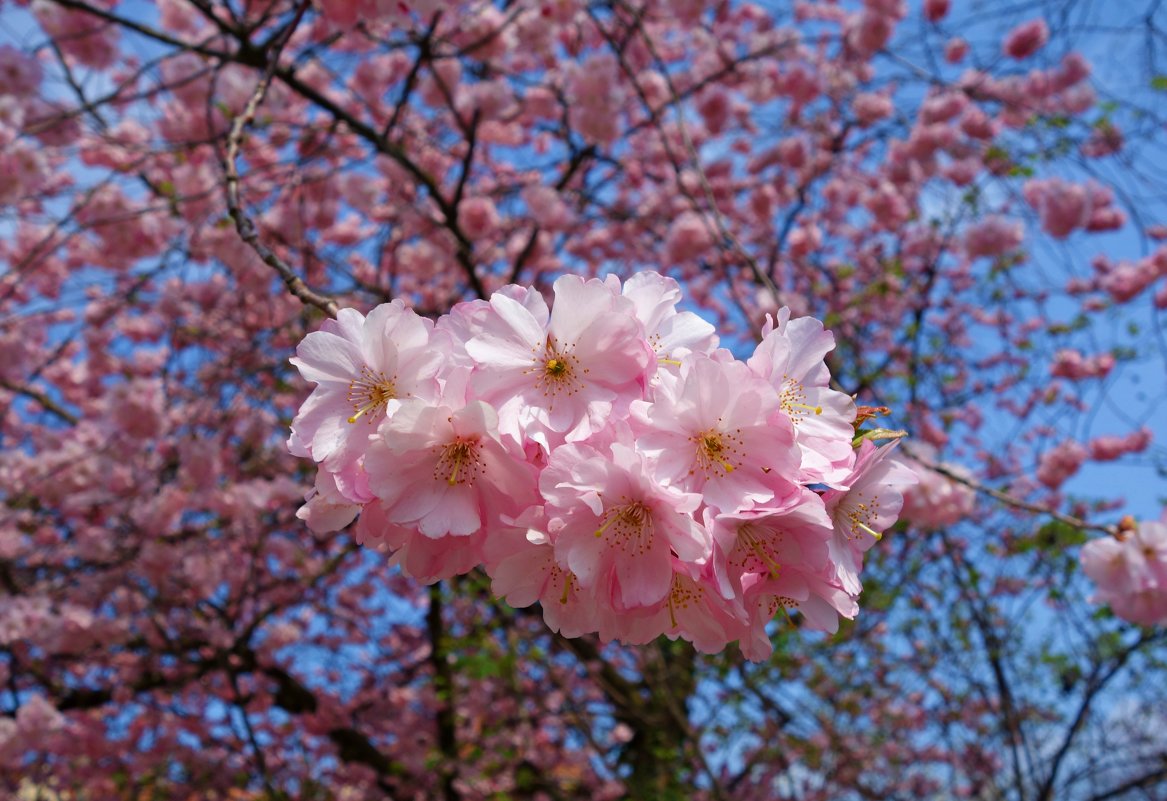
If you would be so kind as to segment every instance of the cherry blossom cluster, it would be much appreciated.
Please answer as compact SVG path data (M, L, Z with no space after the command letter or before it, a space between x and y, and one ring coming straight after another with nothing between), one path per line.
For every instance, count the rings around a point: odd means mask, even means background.
M360 542L392 550L392 561L413 577L429 582L484 566L496 594L518 608L540 601L547 625L568 637L594 632L629 643L645 643L662 634L689 640L702 652L717 652L736 639L750 659L766 658L771 649L765 627L779 610L797 610L811 627L830 631L856 614L863 555L895 521L902 504L902 488L916 481L912 470L888 456L893 448L856 435L856 407L850 397L830 388L826 358L835 338L813 317L791 319L787 309L768 322L753 353L744 363L719 346L713 326L691 312L677 310L682 293L673 279L645 271L625 281L561 276L555 283L552 307L535 288L504 286L489 299L460 303L434 323L394 300L366 316L347 308L301 342L293 362L315 388L293 421L289 449L320 464L315 490L299 514L317 531L339 530L360 515L355 531Z
M1144 521L1134 526L1132 530L1122 530L1115 536L1096 539L1084 544L1080 556L1083 570L1097 585L1097 591L1091 601L1108 604L1116 615L1133 623L1150 626L1167 622L1167 514L1162 521Z
M44 103L37 93L43 77L40 65L34 58L8 45L0 45L0 172L5 178L0 184L0 207L16 202L25 194L34 194L43 188L51 168L43 148L29 138L21 138L21 132L26 127L34 127L44 115Z

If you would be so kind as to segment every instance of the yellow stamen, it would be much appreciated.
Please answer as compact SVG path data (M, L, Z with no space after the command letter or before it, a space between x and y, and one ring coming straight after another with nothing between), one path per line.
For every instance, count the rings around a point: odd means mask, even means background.
M793 621L790 616L787 608L791 606L796 606L796 602L791 598L784 596L771 596L768 600L764 599L759 602L759 606L766 611L770 618L774 618L779 610L781 610L788 623L793 625Z
M357 413L347 418L347 422L351 424L356 422L361 416L370 411L378 407L376 403L369 403L359 409Z
M880 503L878 497L869 498L862 493L858 493L843 509L847 519L850 523L850 537L855 538L862 530L878 541L882 539L882 533L877 531L870 527L869 522L878 519Z
M721 437L715 434L708 434L703 437L701 443L705 456L710 460L718 463L724 468L727 473L732 472L735 468L730 462L720 455L724 447L721 440Z
M353 404L354 414L346 419L351 425L368 413L370 423L374 414L384 408L389 401L397 397L394 381L381 372L375 372L367 366L363 366L359 376L349 382L348 401Z
M660 363L669 364L677 366L681 366L682 362L678 360L669 358L662 358L657 359Z
M768 571L773 578L777 578L780 571L780 566L765 547L761 541L753 535L753 529L748 525L744 525L739 530L739 536L745 545L752 550L763 564L767 567Z
M582 366L572 354L573 344L569 343L560 346L548 335L541 355L532 350L532 366L524 371L524 375L533 375L535 379L535 386L549 402L548 408L551 408L550 403L562 396L571 397L586 387L586 380L589 369Z
M790 403L786 406L793 408L800 408L812 411L816 415L821 415L823 411L821 406L812 407L808 405L800 403Z
M646 523L651 523L651 513L643 504L634 503L607 511L602 525L594 533L597 538L601 537L609 527L616 523L620 523L638 529L643 529Z
M613 514L608 516L602 526L595 531L594 534L596 538L600 538L608 528L620 519L620 514Z
M434 480L443 480L450 486L465 483L474 483L483 467L477 451L479 442L475 438L465 439L459 438L437 449L438 460L433 473Z
M471 446L470 443L459 441L448 447L447 457L452 464L452 469L448 479L448 484L453 487L457 482L458 473L464 463L470 455Z

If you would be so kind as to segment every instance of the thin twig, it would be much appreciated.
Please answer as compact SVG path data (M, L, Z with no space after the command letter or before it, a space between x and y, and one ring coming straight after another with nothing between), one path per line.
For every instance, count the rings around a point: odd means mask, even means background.
M261 242L254 223L241 207L237 160L243 137L244 129L253 122L258 109L264 98L278 64L280 51L285 45L309 6L309 2L302 2L297 11L295 18L290 22L269 58L267 67L243 112L235 118L228 136L224 167L226 186L226 200L229 214L241 239L267 264L279 274L290 293L307 305L314 306L333 318L337 316L339 308L335 300L311 289L305 283L280 256Z
M323 92L297 77L293 66L281 67L261 49L244 39L239 39L236 52L224 52L201 45L188 43L145 25L119 16L100 8L95 8L77 0L51 0L59 5L87 13L105 21L112 22L154 40L206 56L222 64L235 63L265 71L268 79L260 83L264 93L273 76L298 95L326 112L372 146L377 152L390 158L424 187L445 218L444 225L455 238L457 245L455 257L464 270L470 290L480 299L488 295L476 270L473 257L474 243L458 224L456 211L442 193L438 181L414 162L402 144L386 139L379 131ZM264 258L265 262L281 273L292 292L307 304L325 308L331 299L312 292L287 269L286 275L276 263ZM261 246L247 242L262 255ZM318 303L306 298L316 297Z
M51 413L71 425L76 425L79 421L78 417L56 402L46 394L40 391L8 382L0 379L0 388L18 395L31 399L41 406L44 410Z
M277 789L273 784L265 756L246 708L246 701L240 689L237 674L233 671L229 671L228 675L234 696L234 701L239 710L248 742L251 745L257 770L269 798L275 801L286 798L285 794Z
M901 448L905 454L924 467L949 479L990 497L1008 506L1040 515L1048 516L1059 522L1084 530L1091 530L1113 536L1119 532L1118 526L1092 523L1076 516L1060 512L1041 505L1028 502L1002 491L984 484L975 479L963 476L939 464L923 458L906 445Z
M729 227L717 203L715 195L701 162L701 158L690 136L685 118L684 105L673 79L639 16L634 16L634 27L640 33L646 48L658 66L660 73L664 78L669 94L669 103L676 115L678 129L690 164L695 172L714 224L723 241L729 245L729 249L748 266L756 282L764 286L776 304L782 305L781 292L767 271L763 270L757 261L746 249ZM664 140L665 134L662 129L661 135Z

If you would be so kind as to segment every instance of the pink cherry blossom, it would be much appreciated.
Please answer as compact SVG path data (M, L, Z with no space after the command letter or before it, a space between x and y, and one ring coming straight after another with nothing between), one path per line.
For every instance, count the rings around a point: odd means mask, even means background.
M649 271L635 274L623 284L622 295L634 303L634 314L643 326L647 341L657 356L659 363L670 365L677 364L692 352L710 354L718 345L714 326L691 311L678 311L676 307L681 298L681 289L675 280Z
M790 320L790 310L786 308L779 311L777 326L769 320L763 330L763 338L747 363L750 371L767 381L778 393L781 413L791 422L801 454L801 478L804 482L833 484L848 474L853 464L854 454L849 438L853 431L855 405L849 396L829 388L830 374L823 360L835 346L834 336L823 328L822 323L806 316Z
M1151 259L1142 259L1136 262L1123 262L1108 268L1098 281L1099 287L1119 303L1126 303L1138 296L1156 281L1162 273L1161 266Z
M928 0L797 0L793 3L372 0L146 4L101 0L0 0L0 302L0 782L0 797L173 798L681 798L1110 798L1160 774L1163 638L1128 621L1162 623L1159 535L1120 516L1154 502L1167 261L1160 236L1163 129L1153 117L1162 40L1138 35L1148 0L1098 26L1081 15L1035 21L1023 3ZM914 488L890 474L871 443L903 426L935 446ZM1073 534L1034 509L1114 532L1075 576ZM863 512L905 494L902 529ZM1076 47L1117 61L1098 82ZM1088 573L1102 565L1095 596L1117 614L1090 614ZM972 509L961 477L987 485ZM1121 551L1106 581L1106 547Z
M723 595L728 598L740 597L743 590L743 577L749 574L769 574L772 578L790 570L826 576L830 575L828 544L832 535L832 521L820 496L805 488L776 504L772 504L760 509L717 515L705 523L711 530L715 545L713 563L716 579Z
M1095 539L1083 546L1080 556L1083 570L1099 587L1094 600L1110 605L1115 614L1133 623L1150 626L1159 624L1167 620L1167 525L1162 522L1142 522L1131 532L1119 538L1111 537Z
M1056 490L1078 471L1089 455L1087 449L1077 441L1071 440L1066 440L1042 454L1035 474L1038 481L1051 489Z
M687 211L676 217L669 227L665 240L665 253L670 264L677 264L690 262L699 258L712 247L714 240L710 222L697 212Z
M852 102L852 109L860 125L869 126L881 120L891 116L894 110L894 105L891 99L883 95L871 93L859 93Z
M968 52L970 47L967 41L960 37L954 37L947 42L944 49L945 60L950 63L955 64L963 61Z
M528 307L503 294L496 293L465 348L477 366L470 385L474 396L497 406L504 431L516 437L521 420L562 436L591 431L592 420L603 420L613 409L641 397L653 357L630 303L602 282L565 275L555 282L555 304L552 312L535 296Z
M691 643L697 651L708 654L719 653L730 643L741 639L747 634L744 611L737 600L724 598L709 581L691 578L683 567L673 570L671 584L664 599L648 610L640 610L621 619L618 634L619 640L632 644L648 643L662 634L672 639L679 638Z
M404 399L436 400L438 389L437 374L442 365L445 348L442 339L433 333L433 324L396 301L376 307L367 317L351 309L342 310L335 321L325 321L320 330L305 337L292 361L305 379L318 385L292 422L292 436L288 444L294 453L326 462L337 469L356 461L365 450L376 423L393 414Z
M36 92L40 85L43 72L39 63L33 58L16 48L9 45L0 45L0 94L20 97Z
M1032 55L1046 44L1049 38L1049 30L1045 20L1039 18L1025 22L1010 31L1003 43L1003 52L1012 58L1022 60Z
M873 546L896 520L902 506L904 489L918 483L914 472L896 460L888 458L896 445L895 441L878 448L868 440L863 440L854 467L849 475L840 485L845 488L828 491L823 497L833 524L833 531L829 546L830 557L843 590L855 596L862 589L858 577L862 566L863 554Z
M515 515L535 500L535 478L517 452L517 445L504 443L498 433L498 416L492 407L478 400L457 409L428 403L418 398L404 401L390 420L383 424L369 448L365 462L370 488L379 501L382 513L389 523L414 525L425 537L464 536L482 532L486 521L503 514Z
M578 637L598 630L596 593L599 587L583 588L574 573L557 562L554 548L546 536L532 532L533 537L525 541L512 553L500 559L491 570L493 592L515 608L527 607L536 602L540 603L544 621L550 630L566 637Z
M1066 378L1077 381L1092 378L1105 378L1115 366L1115 360L1112 354L1099 354L1087 357L1075 350L1069 349L1063 349L1056 352L1050 372L1052 376Z
M459 212L461 225L467 236L473 239L481 239L492 234L499 225L500 219L497 209L489 198L481 197L463 199Z
M17 728L21 735L34 741L42 741L50 736L66 727L66 721L63 715L42 695L37 694L31 697L18 707L15 718Z
M949 13L951 0L925 0L924 5L924 13L926 18L931 22L937 22L945 17Z
M894 30L895 20L887 15L875 11L865 10L852 18L847 35L847 43L862 55L868 56L882 49L889 40Z
M556 532L554 545L557 561L568 568L585 588L596 586L611 594L611 604L618 609L641 607L659 602L668 593L672 575L671 554L688 563L707 558L711 550L709 535L692 516L702 501L700 495L657 483L650 474L645 456L618 442L611 446L609 455L585 446L567 445L557 449L540 479L542 493L549 505L549 516L562 515L562 527Z
M764 660L773 652L773 645L766 631L767 626L780 610L786 615L790 609L796 610L805 618L807 625L811 628L833 633L837 631L839 616L852 620L858 614L858 605L849 594L830 581L814 575L786 571L773 578L767 574L750 574L745 583L744 604L750 619L749 635L741 640L742 654L754 661Z
M619 78L619 67L615 58L609 52L593 56L583 63L572 65L569 74L567 92L570 103L570 112L573 125L589 140L602 143L610 142L616 137L619 111L621 104L623 83Z
M380 502L374 501L363 507L354 529L354 537L359 544L391 553L388 566L398 566L405 575L427 584L467 573L474 569L483 559L481 538L456 535L432 537L420 533L416 527L393 524L387 520Z
M1106 435L1093 438L1087 443L1091 459L1095 461L1113 461L1127 454L1144 452L1150 445L1153 439L1152 433L1147 427L1124 436Z
M79 10L65 8L44 0L33 0L30 6L38 21L47 33L60 39L62 50L82 64L97 69L110 68L118 57L118 27L101 23L92 16Z
M988 217L968 230L965 237L965 247L969 258L1001 256L1018 247L1023 242L1023 233L1020 225L1000 217Z
M638 406L635 413L645 427L636 444L655 461L652 468L658 479L690 492L700 492L708 504L722 511L734 511L789 494L797 479L800 460L792 424L780 411L780 401L770 385L750 372L746 365L695 355L684 363L677 381L663 384L652 403Z
M355 503L343 495L337 485L336 474L321 469L317 474L314 488L309 494L304 505L297 512L297 517L305 522L313 531L320 532L339 531L353 521L361 510L362 504Z
M528 186L522 190L522 198L532 218L542 227L549 230L560 230L566 228L571 223L572 217L570 209L556 190L548 186Z
M1088 188L1073 184L1054 178L1027 181L1023 189L1026 200L1039 212L1043 229L1052 236L1059 239L1065 238L1076 228L1084 227L1090 219L1092 208L1092 202Z
M943 530L969 517L973 511L976 499L975 490L944 475L911 456L901 452L892 457L902 463L918 477L918 484L903 489L903 505L899 517L922 530ZM971 479L973 475L962 465L938 461L935 448L925 443L912 443L912 452L923 458L925 462L935 464L960 477Z

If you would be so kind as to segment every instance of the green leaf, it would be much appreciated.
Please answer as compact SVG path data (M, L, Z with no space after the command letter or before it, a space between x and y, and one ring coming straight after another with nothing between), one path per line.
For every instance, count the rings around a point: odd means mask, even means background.
M1167 75L1156 75L1151 80L1150 84L1152 89L1159 91L1167 91Z
M1002 147L994 144L989 146L985 151L983 157L985 161L996 160L1009 160L1009 153Z
M1053 520L1042 525L1032 535L1018 538L1014 541L1012 548L1014 553L1027 553L1038 549L1047 550L1058 550L1083 544L1089 538L1085 531L1061 521Z
M1039 528L1036 537L1038 545L1049 548L1079 546L1087 541L1088 536L1084 530L1061 521L1055 520L1044 524Z

